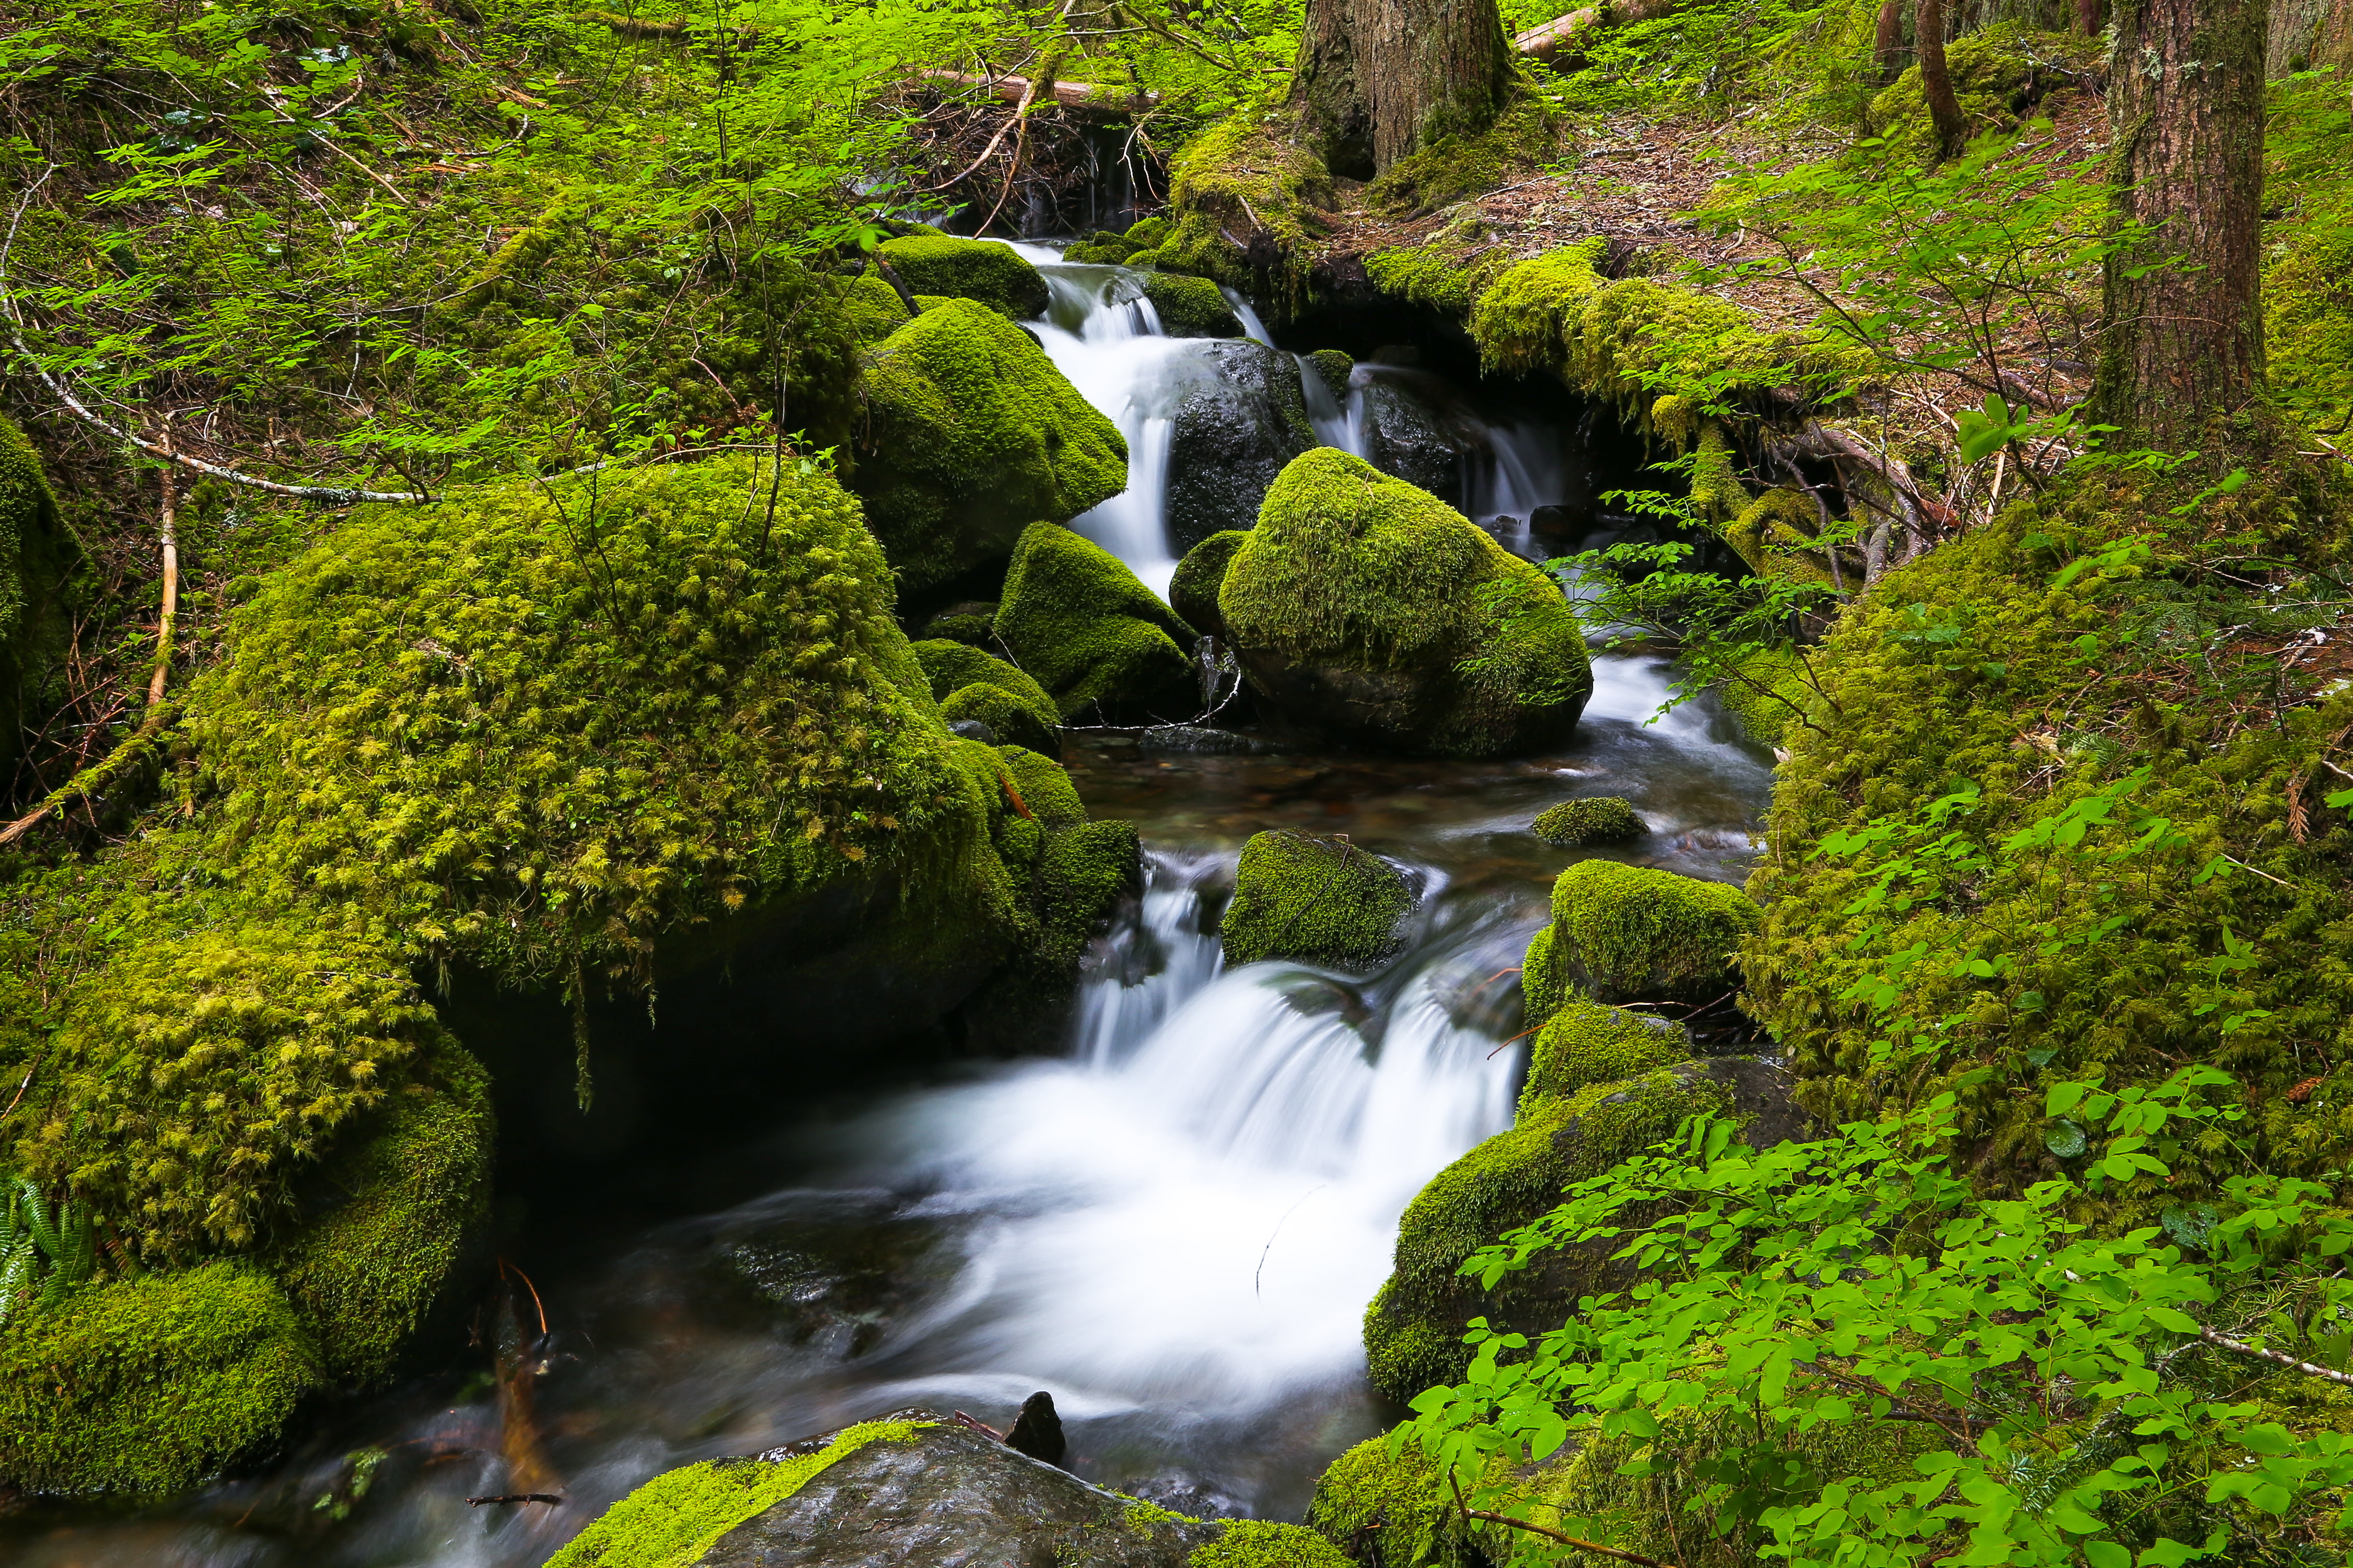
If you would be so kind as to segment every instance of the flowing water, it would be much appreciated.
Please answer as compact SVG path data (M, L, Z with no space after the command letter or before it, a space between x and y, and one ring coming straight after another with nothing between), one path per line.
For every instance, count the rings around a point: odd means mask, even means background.
M489 1371L438 1376L338 1410L272 1468L142 1515L36 1508L0 1521L0 1559L31 1568L522 1568L539 1563L608 1502L662 1469L702 1457L746 1452L910 1404L962 1409L999 1426L1033 1388L1053 1392L1080 1474L1198 1513L1297 1518L1323 1464L1397 1417L1364 1384L1358 1319L1386 1273L1398 1213L1432 1173L1508 1121L1522 1057L1515 966L1567 855L1526 832L1535 811L1571 794L1624 795L1655 827L1628 858L1704 876L1738 876L1770 774L1704 701L1648 723L1667 689L1660 660L1603 657L1578 734L1555 755L1470 764L1308 752L1248 757L1159 756L1116 734L1078 734L1068 761L1092 811L1138 822L1148 856L1145 895L1095 946L1059 1056L925 1068L919 1081L777 1107L772 1131L730 1158L747 1202L631 1233L510 1237L551 1330L522 1356L536 1405L527 1426ZM1213 928L1242 839L1274 826L1344 833L1408 869L1424 893L1406 954L1378 976L1350 978L1286 963L1223 969ZM1173 561L1160 528L1173 389L1198 372L1199 342L1168 339L1121 268L1067 267L1036 248L1056 296L1040 340L1074 384L1128 434L1132 487L1077 522L1163 589ZM1505 540L1560 489L1562 435L1533 419L1496 422L1467 486L1480 516ZM1343 405L1312 374L1303 383L1318 435L1361 450L1366 366ZM564 1495L563 1505L470 1506L468 1499L526 1488Z

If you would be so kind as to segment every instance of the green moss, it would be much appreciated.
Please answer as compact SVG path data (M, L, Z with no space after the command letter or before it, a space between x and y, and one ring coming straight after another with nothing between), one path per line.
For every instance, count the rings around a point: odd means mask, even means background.
M66 527L37 457L19 427L0 414L0 781L14 775L21 743L26 690L38 684L40 670L62 634L58 610L62 587L80 558L79 546Z
M1723 706L1736 718L1744 732L1758 745L1782 747L1799 722L1799 715L1809 710L1815 699L1798 652L1788 647L1760 650L1737 663L1736 678L1725 680L1716 689Z
M1749 496L1735 472L1735 454L1722 424L1709 419L1701 427L1689 488L1689 500L1700 518L1721 529L1746 507Z
M1015 777L1023 802L1033 817L1050 829L1065 827L1086 821L1086 811L1068 773L1053 758L1018 745L1000 744L997 750Z
M1736 953L1759 925L1758 910L1738 888L1651 868L1594 859L1571 867L1556 879L1551 900L1556 935L1554 962L1582 989L1599 1001L1647 1000L1702 1005L1721 999L1739 983Z
M436 1044L427 1067L387 1097L373 1137L347 1139L309 1182L341 1199L266 1258L318 1344L326 1366L343 1379L373 1385L391 1377L407 1343L472 1249L484 1244L494 1152L489 1076L453 1041Z
M1170 604L1176 614L1189 625L1222 637L1224 625L1218 599L1232 558L1247 536L1247 530L1226 530L1210 535L1187 553L1171 577Z
M1689 1030L1667 1019L1578 999L1564 1005L1535 1036L1519 1104L1522 1118L1543 1098L1567 1098L1594 1084L1631 1079L1691 1058Z
M2277 243L2263 279L2266 348L2273 391L2282 401L2312 426L2336 426L2353 407L2353 189L2342 189L2316 199L2287 238Z
M1556 931L1549 922L1534 935L1524 958L1522 983L1526 1021L1532 1026L1539 1024L1555 1015L1575 992L1555 954Z
M1064 261L1109 265L1121 263L1142 247L1123 235L1099 230L1083 241L1068 246L1062 253Z
M1059 754L1060 742L1055 730L1042 723L1029 706L997 684L977 683L956 689L940 703L942 719L951 724L971 721L987 727L991 743L1016 745L1051 754Z
M985 307L959 300L928 310L884 342L874 356L867 376L869 416L853 483L865 500L868 520L904 586L924 588L1009 552L1023 528L1039 520L1069 519L1119 493L1127 485L1126 447L1115 426L1091 406L1026 333Z
M1149 272L1157 269L1161 259L1161 253L1157 248L1139 250L1130 253L1123 264L1130 268Z
M1356 1445L1333 1462L1318 1479L1306 1516L1307 1525L1345 1551L1366 1541L1377 1542L1383 1568L1482 1568L1485 1559L1472 1556L1469 1537L1442 1472L1417 1444L1409 1443L1392 1457L1389 1437L1382 1435Z
M1387 862L1343 839L1324 839L1282 829L1254 834L1241 852L1234 895L1219 925L1225 958L1229 967L1276 957L1362 971L1375 968L1400 949L1402 923L1416 902L1402 875Z
M1753 500L1746 500L1736 480L1733 480L1708 514L1721 524L1720 531L1753 574L1765 577L1825 583L1832 581L1827 559L1815 547L1821 514L1813 498L1792 486L1767 489ZM1723 521L1723 502L1734 503L1737 508L1728 522Z
M945 296L978 301L1014 321L1037 319L1046 313L1050 290L1036 268L1008 245L931 233L891 239L875 252L917 296Z
M1946 50L1947 71L1971 135L2013 129L2047 91L2083 81L2101 68L2101 39L2076 33L2040 31L2015 22L2000 22L1948 42ZM1935 153L1936 139L1918 66L1914 64L1873 100L1864 116L1867 133L1885 140L1889 153L1923 159Z
M1218 1539L1196 1548L1187 1558L1187 1568L1353 1568L1353 1561L1316 1532L1303 1526L1263 1521L1241 1520L1228 1522Z
M144 1493L183 1490L272 1438L301 1399L321 1382L317 1355L283 1292L267 1274L248 1263L223 1262L85 1288L56 1308L18 1311L0 1334L0 1477L26 1490L101 1490Z
M910 648L929 681L934 696L944 701L953 693L976 684L997 687L1014 699L1018 704L1050 730L1060 719L1053 700L1029 674L973 646L944 639L915 642Z
M1336 402L1345 403L1349 392L1349 384L1355 363L1351 356L1338 349L1326 348L1314 351L1306 355L1309 365L1321 379Z
M1468 318L1480 296L1513 265L1500 247L1478 247L1484 254L1472 255L1472 247L1435 243L1409 247L1391 247L1374 251L1365 258L1366 268L1375 286L1384 293L1459 319Z
M617 1502L549 1560L548 1568L689 1568L733 1529L793 1495L833 1464L876 1442L910 1443L930 1422L867 1422L843 1428L822 1450L778 1460L720 1459L686 1466L655 1478Z
M1171 163L1170 228L1155 241L1139 241L1161 268L1213 279L1280 306L1303 297L1306 281L1305 247L1327 227L1317 213L1334 200L1330 176L1322 161L1252 114L1236 112L1193 139ZM1271 277L1232 236L1250 241L1260 236L1280 259ZM1142 265L1142 255L1130 257L1130 265Z
M1059 976L1075 964L1121 899L1140 887L1141 843L1134 823L1108 820L1076 824L1047 836L1036 879L1040 934L1038 948L1046 970Z
M1219 609L1255 685L1281 703L1287 693L1303 719L1356 725L1389 744L1440 755L1494 755L1567 733L1591 689L1590 671L1580 631L1556 584L1434 497L1336 448L1319 447L1293 459L1269 489L1259 519L1232 557L1219 596ZM1377 702L1351 710L1338 692L1370 686L1384 694Z
M1173 338L1230 338L1243 335L1240 321L1216 282L1204 278L1173 275L1148 276L1144 284L1145 296L1152 302L1165 333Z
M923 640L947 640L986 650L991 646L994 637L993 618L995 604L987 605L987 613L944 614L934 617L923 627Z
M1547 844L1568 847L1625 841L1644 837L1650 828L1624 800L1615 797L1588 797L1560 803L1538 814L1532 824L1533 834Z
M913 319L903 299L881 276L871 269L849 283L842 296L842 311L858 342L879 343Z
M995 625L999 639L1052 696L1061 718L1072 718L1092 708L1165 708L1171 716L1191 711L1195 704L1190 651L1196 634L1145 587L1121 561L1081 535L1057 524L1041 522L1024 530L1015 550Z
M1167 218L1161 216L1150 216L1139 220L1126 230L1123 237L1135 249L1140 250L1155 248L1166 240L1173 226Z
M1503 184L1515 172L1533 171L1559 156L1564 125L1539 99L1529 95L1478 132L1442 135L1397 162L1366 186L1366 201L1376 208L1403 215L1427 213Z

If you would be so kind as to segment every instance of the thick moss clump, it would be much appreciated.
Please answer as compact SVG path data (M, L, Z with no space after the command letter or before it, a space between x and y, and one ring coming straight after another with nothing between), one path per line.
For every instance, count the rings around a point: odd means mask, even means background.
M916 296L943 296L978 301L1014 321L1034 320L1044 315L1050 295L1043 279L1028 260L1004 244L926 233L888 240L876 252Z
M1022 529L1039 520L1067 520L1121 492L1127 483L1125 443L1114 426L1085 401L1027 334L994 311L968 300L952 300L927 310L881 343L867 374L868 420L858 442L859 464L851 483L865 500L867 519L905 589L926 588L1010 552Z
M1574 989L1555 958L1556 929L1549 922L1535 933L1524 957L1522 984L1526 1019L1533 1027L1551 1017L1567 1001Z
M833 1464L875 1442L909 1442L931 1422L867 1422L841 1429L823 1449L775 1460L737 1458L705 1461L666 1472L640 1487L614 1505L549 1560L548 1568L689 1568L733 1528L794 1494Z
M1360 1442L1335 1460L1319 1478L1307 1514L1307 1524L1336 1546L1351 1550L1366 1541L1377 1542L1383 1568L1487 1568L1488 1559L1476 1549L1442 1471L1417 1444L1409 1442L1392 1457L1387 1435Z
M1187 1568L1354 1568L1352 1560L1314 1531L1302 1526L1265 1521L1240 1520L1227 1523L1218 1539L1194 1549L1187 1558Z
M1539 1100L1571 1097L1592 1084L1633 1079L1658 1068L1689 1059L1693 1053L1688 1028L1665 1018L1578 999L1563 1005L1535 1035L1519 1104L1523 1116L1536 1109Z
M1305 356L1310 367L1322 381L1336 402L1345 402L1355 362L1352 357L1342 350L1327 348L1314 351Z
M2274 392L2313 426L2335 427L2353 406L2353 190L2339 189L2324 197L2316 195L2283 241L2270 248L2274 256L2263 279L2266 349Z
M1487 253L1472 259L1460 247L1435 242L1409 247L1389 247L1372 252L1364 259L1367 275L1381 292L1440 312L1467 320L1479 298L1513 263L1500 247L1483 247Z
M1152 303L1165 333L1173 338L1230 338L1243 335L1240 321L1217 284L1207 279L1178 275L1153 275L1145 279L1144 293Z
M850 282L841 300L842 312L859 343L880 343L913 318L903 299L881 274L870 270Z
M1759 911L1740 889L1651 868L1593 859L1570 868L1556 878L1552 897L1554 943L1549 959L1574 986L1601 1002L1648 1001L1704 1005L1725 998L1738 984L1737 952L1760 923Z
M1482 131L1441 135L1398 161L1368 184L1364 195L1368 205L1398 215L1422 215L1503 184L1516 171L1537 169L1557 158L1567 122L1550 110L1541 99L1528 95L1508 108Z
M1128 260L1143 266L1147 256L1159 268L1214 279L1279 307L1303 296L1307 271L1303 251L1327 226L1318 214L1334 200L1334 188L1324 163L1250 113L1232 114L1193 139L1172 163L1168 227Z
M1198 707L1190 651L1197 635L1113 555L1082 536L1055 523L1040 522L1023 531L1015 550L995 624L997 636L1052 697L1061 718L1071 719L1088 710L1153 712L1163 718L1181 717Z
M47 644L58 635L57 608L63 585L80 558L79 547L67 529L36 453L17 426L0 415L0 782L12 777L18 759L26 698L47 656Z
M1475 756L1504 754L1558 741L1572 731L1592 684L1580 629L1556 584L1434 497L1335 448L1321 447L1294 458L1280 475L1230 563L1219 598L1223 618L1254 688L1291 717L1362 740L1422 754Z
M941 715L944 721L976 720L988 726L997 741L1059 756L1059 713L1051 698L1026 672L972 646L942 639L914 643L912 647L941 704Z
M1566 847L1628 841L1648 835L1649 827L1624 799L1614 797L1588 797L1560 803L1538 814L1532 825L1532 832L1546 843Z
M274 1437L299 1401L322 1381L318 1357L287 1297L267 1273L248 1263L222 1261L190 1269L87 1287L55 1308L19 1310L0 1337L0 1474L25 1489L152 1493L184 1489Z
M1792 647L1766 649L1739 661L1734 676L1717 688L1718 698L1749 739L1764 746L1780 748L1816 700L1799 655Z
M388 1096L372 1135L348 1137L303 1185L321 1194L322 1210L267 1258L331 1367L344 1380L373 1385L392 1376L406 1346L468 1259L486 1245L494 1142L489 1077L463 1049L445 1041L436 1047L427 1068Z
M1170 604L1176 614L1189 625L1220 637L1226 634L1218 598L1232 559L1248 535L1245 530L1228 530L1212 534L1187 553L1174 573L1170 584Z
M1395 954L1401 945L1401 928L1417 900L1399 870L1344 838L1327 840L1278 829L1254 835L1242 850L1234 895L1219 925L1225 959L1229 967L1275 957L1349 969L1370 970Z
M1121 234L1099 229L1083 240L1068 246L1062 253L1063 259L1070 262L1111 265L1124 262L1143 247Z

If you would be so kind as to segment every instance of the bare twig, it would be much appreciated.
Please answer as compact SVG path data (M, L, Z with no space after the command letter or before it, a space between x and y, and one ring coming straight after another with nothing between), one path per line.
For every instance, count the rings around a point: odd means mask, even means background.
M1487 1521L1544 1536L1577 1549L1640 1565L1643 1568L1677 1568L1676 1564L1634 1552L1575 1537L1552 1529L1496 1512L1471 1509L1463 1496L1459 1480L1450 1472L1449 1478L1460 1511L1466 1520Z

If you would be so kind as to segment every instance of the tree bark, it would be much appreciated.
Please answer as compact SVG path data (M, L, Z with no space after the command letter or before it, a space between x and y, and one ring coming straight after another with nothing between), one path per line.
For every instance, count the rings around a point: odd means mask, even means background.
M1507 102L1514 80L1513 56L1495 0L1309 0L1292 100L1305 138L1335 174L1367 179L1446 134L1485 130Z
M1876 20L1873 57L1877 79L1883 84L1892 81L1901 75L1903 48L1902 33L1902 0L1884 0Z
M1936 136L1936 163L1958 156L1967 143L1967 124L1953 88L1945 52L1945 19L1942 0L1917 0L1915 16L1915 43L1924 94Z
M2087 37L2097 37L2103 29L2105 16L2104 0L2077 0L2077 10L2080 30Z
M2235 446L2222 424L2245 407L2262 386L2263 352L2259 299L2266 0L2119 0L2113 10L2116 38L2108 89L2110 215L2120 242L2105 261L2105 332L2091 406L2095 420L2120 426L2119 441L2171 449Z

